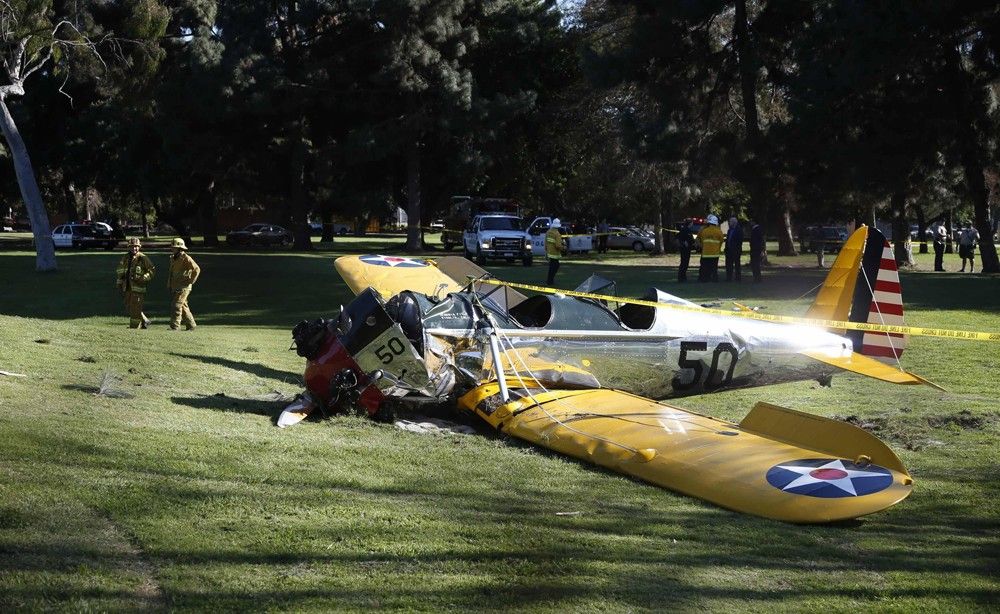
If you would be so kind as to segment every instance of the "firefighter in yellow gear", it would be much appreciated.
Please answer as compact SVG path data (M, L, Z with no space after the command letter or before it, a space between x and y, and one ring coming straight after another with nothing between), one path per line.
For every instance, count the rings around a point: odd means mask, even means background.
M554 218L551 222L550 226L545 236L545 249L549 264L547 279L547 285L551 287L554 283L556 274L559 268L561 258L564 252L563 239L560 231L561 225L559 218Z
M702 250L699 267L699 281L718 281L718 263L724 239L717 216L711 215L706 217L707 225L698 232L697 239L701 243Z
M140 252L141 245L138 238L131 238L128 242L129 252L120 259L117 269L117 287L123 294L126 311L130 319L130 328L148 328L150 320L143 312L143 307L147 284L153 277L155 273L155 267L147 256Z
M200 275L200 268L194 260L187 252L187 247L182 238L175 238L172 243L173 251L170 262L168 281L168 288L171 293L171 314L170 329L177 330L182 322L187 330L192 330L196 327L196 323L188 304L188 298L192 287Z

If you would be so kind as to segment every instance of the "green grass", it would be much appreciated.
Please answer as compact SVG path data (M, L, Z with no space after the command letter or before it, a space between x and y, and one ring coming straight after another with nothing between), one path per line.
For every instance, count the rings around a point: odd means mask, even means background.
M61 252L57 274L35 274L33 253L0 252L0 369L28 375L0 378L0 610L356 610L372 608L433 611L507 610L620 612L669 609L725 611L965 611L993 609L1000 600L1000 514L997 510L1000 418L995 383L1000 363L998 345L914 337L904 357L905 366L948 389L894 387L851 375L836 376L831 389L804 382L682 399L677 405L737 420L759 399L827 416L854 417L888 442L908 466L917 484L911 498L888 510L848 524L801 527L740 515L494 435L420 436L350 416L278 430L271 423L281 406L274 396L299 391L302 360L288 350L291 327L301 319L331 314L351 296L331 266L337 250L392 252L402 239L344 239L327 252L193 252L204 272L190 300L200 325L194 333L166 331L165 251L150 251L159 269L146 306L155 323L149 331L129 330L112 279L118 252ZM801 314L810 298L800 298L823 279L813 257L775 258L763 284L676 284L673 259L617 253L598 259L568 259L559 273L559 287L572 288L594 271L619 280L619 293L638 294L651 284L699 302L734 299L781 314ZM1000 331L1000 278L929 272L929 256L920 256L918 271L902 274L908 321L912 325ZM541 284L546 267L491 266L504 279ZM102 383L129 396L94 395Z

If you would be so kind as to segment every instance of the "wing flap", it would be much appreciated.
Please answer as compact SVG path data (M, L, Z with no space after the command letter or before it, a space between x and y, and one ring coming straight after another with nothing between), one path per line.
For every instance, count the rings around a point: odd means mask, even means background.
M488 383L467 393L459 402L511 436L740 512L795 523L819 523L858 517L890 507L910 494L913 481L899 462L891 463L880 440L862 431L851 451L862 450L870 459L885 459L892 467L881 466L852 454L849 458L831 452L830 436L821 426L793 441L774 436L788 434L773 425L781 423L775 411L751 412L746 428L615 390L555 391L525 396L506 404L497 401L497 385Z

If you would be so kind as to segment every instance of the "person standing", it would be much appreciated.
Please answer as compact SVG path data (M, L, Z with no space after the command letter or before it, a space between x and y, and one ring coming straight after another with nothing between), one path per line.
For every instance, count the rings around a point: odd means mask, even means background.
M718 282L718 262L724 240L717 216L710 214L706 220L708 224L699 231L697 238L701 245L702 250L699 267L699 282L711 281Z
M603 218L599 223L597 227L598 239L598 253L607 253L607 249L608 235L610 228L606 218Z
M128 242L129 252L120 259L117 269L117 287L123 294L126 311L130 319L129 327L134 329L138 328L147 329L151 320L143 314L144 299L148 282L152 279L155 273L155 267L146 255L140 252L141 246L139 238L131 238Z
M680 263L677 276L678 282L687 282L687 272L689 265L691 252L694 246L694 237L691 232L690 220L685 220L680 227L677 238L680 257Z
M549 263L547 281L547 285L551 287L554 283L555 277L560 265L560 259L564 252L562 236L560 232L561 222L559 218L554 218L545 236L545 250Z
M942 224L938 226L936 231L933 236L933 247L935 255L934 266L934 271L944 271L943 262L943 256L945 251L947 232L946 227Z
M763 230L759 223L755 220L751 220L750 247L750 263L753 274L754 282L757 283L762 280L761 269L761 265L765 249L765 244Z
M962 265L961 272L965 272L965 262L968 258L970 268L969 273L974 272L975 247L980 237L978 230L974 228L972 221L966 221L966 226L960 235L959 244L960 257L962 258Z
M171 258L168 279L168 289L171 293L171 314L170 329L177 330L182 322L187 330L192 330L196 328L196 323L188 304L188 298L192 288L200 274L200 268L194 260L187 252L186 244L182 238L175 238L172 243L173 251Z
M735 280L737 283L741 282L741 270L742 244L744 239L743 230L737 218L734 216L729 219L729 225L725 241L726 273L726 278L727 282Z

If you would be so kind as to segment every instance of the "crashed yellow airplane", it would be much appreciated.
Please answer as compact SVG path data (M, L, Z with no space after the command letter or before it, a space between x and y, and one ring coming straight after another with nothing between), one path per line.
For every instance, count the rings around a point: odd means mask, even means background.
M289 426L318 410L329 413L360 407L375 416L393 407L452 401L507 434L735 510L789 522L814 523L853 518L884 509L909 496L913 481L896 455L876 437L849 424L759 402L740 423L725 422L652 400L716 390L814 378L825 382L836 370L846 370L898 384L926 384L921 378L875 359L898 359L906 338L891 333L830 331L821 327L747 320L718 314L656 289L641 302L622 302L616 310L599 300L554 294L527 297L508 287L484 283L487 273L461 257L429 260L369 255L338 258L336 268L357 296L335 319L300 323L293 332L298 353L307 359L305 381L308 391L278 417L278 426ZM846 242L807 316L815 319L902 325L903 312L898 276L887 240L876 230L862 227Z

